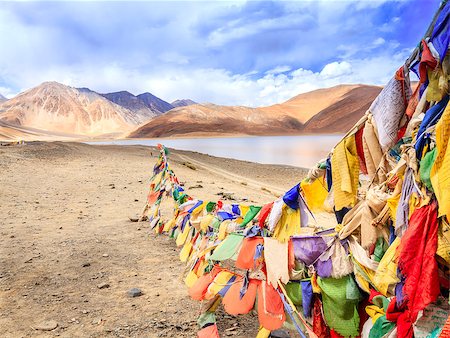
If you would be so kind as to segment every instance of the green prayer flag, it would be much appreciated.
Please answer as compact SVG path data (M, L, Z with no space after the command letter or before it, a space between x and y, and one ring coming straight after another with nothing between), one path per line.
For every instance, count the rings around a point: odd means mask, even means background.
M226 260L232 258L236 254L239 249L244 238L243 235L231 233L218 245L209 259L215 261L221 261Z
M302 300L302 292L301 283L297 282L289 282L285 285L285 289L286 291L288 296L293 303L293 304L297 306L301 306L303 305Z
M355 337L359 335L359 326L360 318L358 312L358 305L360 296L358 288L353 278L349 275L339 279L329 278L318 278L317 280L318 284L322 291L323 310L325 319L329 327L333 329L342 336L349 337Z
M249 222L253 220L253 219L258 213L261 209L261 207L254 206L250 206L250 208L249 209L245 215L243 222L240 226L245 227Z
M209 212L213 211L216 205L216 203L214 202L208 202L206 206L206 211Z
M436 158L437 152L435 146L435 148L425 154L425 155L420 162L419 172L420 178L423 183L428 189L428 190L433 191L432 183L431 182L430 175L431 169L434 163Z

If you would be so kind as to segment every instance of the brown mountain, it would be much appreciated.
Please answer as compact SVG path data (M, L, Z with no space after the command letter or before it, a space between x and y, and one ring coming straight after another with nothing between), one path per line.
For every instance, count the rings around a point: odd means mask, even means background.
M129 134L129 138L144 138L170 136L231 135L274 135L289 134L312 133L316 132L323 133L345 132L361 117L381 90L382 87L362 85L341 85L335 87L317 90L299 95L283 103L261 108L253 108L238 106L222 106L211 104L198 104L175 108L163 115L158 117L139 127Z
M346 93L337 101L327 107L316 114L307 121L304 126L303 131L307 133L322 133L347 132L360 118L369 108L372 102L383 88L374 86L359 86L350 90Z
M81 135L70 134L63 132L42 130L30 127L20 126L8 123L4 121L0 120L0 141L18 140L31 141L38 140L47 141L64 140L71 141L75 141L80 139L86 136Z
M37 130L41 133L46 133L50 135L58 134L93 136L112 134L118 135L133 129L139 124L140 119L131 111L111 102L93 91L87 90L80 90L54 82L46 82L38 86L22 93L11 99L0 104L0 120L6 125L23 130Z

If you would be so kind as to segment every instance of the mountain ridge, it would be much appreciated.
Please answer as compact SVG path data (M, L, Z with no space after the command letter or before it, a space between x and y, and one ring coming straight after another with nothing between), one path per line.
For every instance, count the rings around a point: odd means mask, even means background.
M242 135L291 135L309 133L333 133L344 132L361 117L381 90L381 87L365 85L341 85L300 94L284 102L265 107L226 106L209 103L200 104L188 99L177 100L173 102L187 104L176 107L150 93L144 93L136 96L127 91L100 94L88 88L75 88L55 82L45 82L8 100L0 103L0 137L19 138L21 134L27 139L32 139L35 134L41 139L47 134L51 138L117 138L126 137L135 138ZM159 114L154 112L160 108Z
M115 92L103 94L100 95L113 102L119 105L136 113L141 123L161 114L159 110L152 109L146 105L143 101L136 96L127 91L118 91L120 92Z
M141 94L137 95L137 99L138 97L146 106L155 111L159 111L160 113L164 113L174 108L171 104L163 100L148 92L146 92Z
M23 128L33 128L45 131L72 134L94 136L104 134L121 134L136 127L139 122L134 113L108 100L97 93L86 88L81 90L55 82L45 82L37 86L19 94L15 97L0 104L0 120L11 125Z
M363 85L341 85L329 88L324 88L298 95L282 103L266 107L253 108L242 106L222 106L209 103L178 107L138 127L126 137L132 138L179 137L192 135L201 136L232 135L277 135L309 133L333 133L344 132L354 124L365 112L382 88L377 86ZM327 127L323 125L323 120L332 121ZM339 114L346 117L341 119Z
M178 99L170 103L173 107L180 107L192 105L193 105L198 103L190 99Z

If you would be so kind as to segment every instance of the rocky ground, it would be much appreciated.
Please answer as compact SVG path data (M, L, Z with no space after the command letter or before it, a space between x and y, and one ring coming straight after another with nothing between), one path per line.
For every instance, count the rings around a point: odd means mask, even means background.
M154 149L140 146L94 146L85 144L56 142L52 143L29 143L25 145L0 148L0 325L2 337L195 337L197 329L196 320L202 305L189 299L183 280L184 264L178 260L179 251L172 240L164 236L156 236L148 230L148 223L133 223L127 218L141 212L148 189L147 185L158 152ZM299 168L263 165L220 158L189 152L174 151L171 156L171 165L190 194L203 199L216 200L222 197L249 203L261 204L272 200L300 180L306 172ZM256 314L233 318L219 310L218 323L222 336L255 337L258 327ZM128 292L133 288L139 288L143 294L132 298ZM168 202L165 211L169 216L171 206Z

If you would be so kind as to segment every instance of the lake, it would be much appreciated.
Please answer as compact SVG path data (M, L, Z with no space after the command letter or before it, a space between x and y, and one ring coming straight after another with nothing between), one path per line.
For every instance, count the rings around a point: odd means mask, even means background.
M161 138L157 139L133 140L118 140L103 142L88 142L92 144L140 145L154 146L160 143L167 147L182 150L194 151L220 157L231 158L266 164L274 164L289 165L307 168L314 166L318 161L326 156L332 148L342 137L342 135L304 135L300 136L266 136L244 137L200 138L166 139Z

